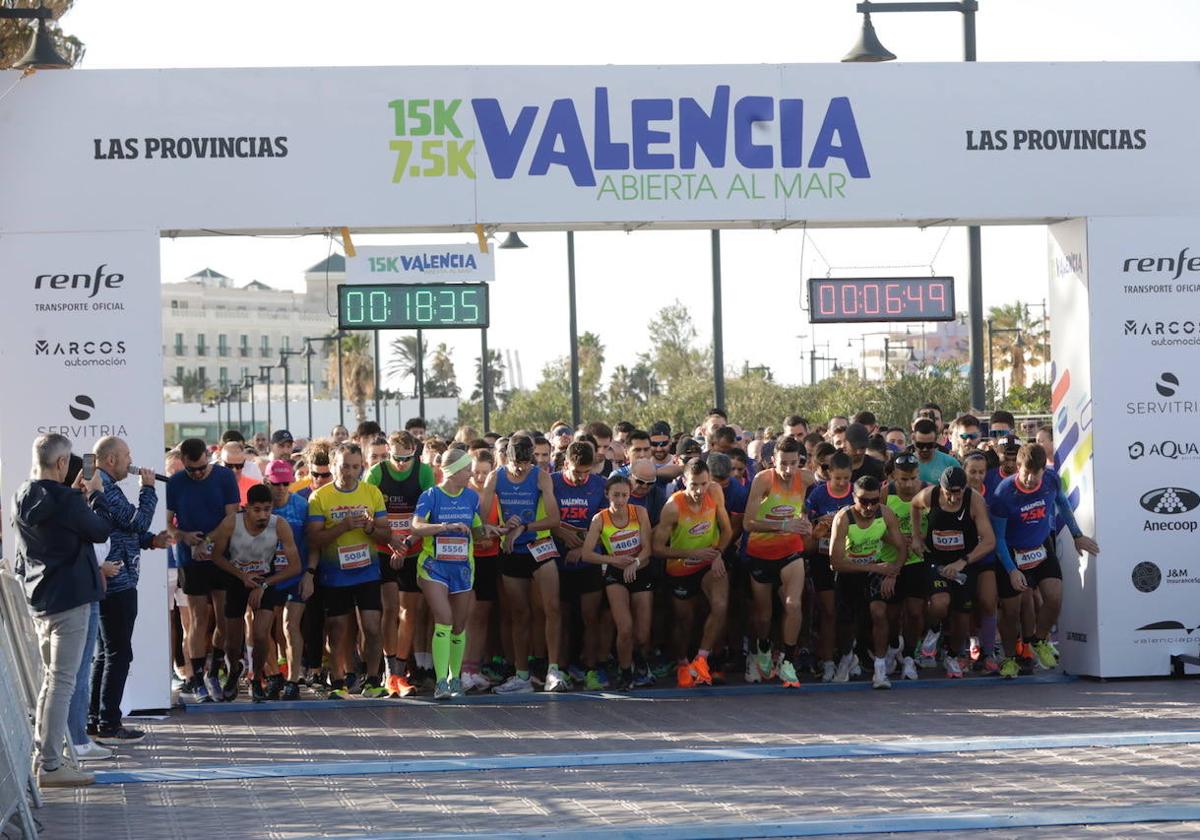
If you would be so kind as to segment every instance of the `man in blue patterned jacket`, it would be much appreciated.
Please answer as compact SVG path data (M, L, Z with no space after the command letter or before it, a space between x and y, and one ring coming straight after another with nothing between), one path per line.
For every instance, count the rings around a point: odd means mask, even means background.
M110 436L99 439L94 448L97 467L103 481L103 494L108 508L100 513L112 526L107 562L118 566L116 574L108 579L105 597L100 603L100 639L93 668L89 732L102 744L131 743L142 739L145 733L122 725L121 702L132 659L132 636L138 608L137 587L140 570L140 550L144 548L165 548L169 541L165 531L156 535L149 530L157 503L154 470L139 469L141 484L137 507L130 503L119 483L128 477L132 461L129 447L122 439Z

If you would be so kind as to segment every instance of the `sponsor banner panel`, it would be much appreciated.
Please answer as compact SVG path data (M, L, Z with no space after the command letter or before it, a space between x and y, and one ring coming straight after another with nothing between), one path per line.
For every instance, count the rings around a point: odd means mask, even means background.
M1096 425L1103 431L1095 452L1103 523L1112 522L1117 530L1103 530L1099 606L1103 622L1103 676L1166 674L1171 654L1200 652L1200 553L1196 550L1200 519L1200 373L1200 317L1196 304L1200 299L1200 218L1160 218L1156 219L1089 219L1092 284L1091 330L1094 366L1104 372L1105 400L1097 402Z
M5 285L8 317L0 353L0 393L6 394L0 438L0 484L4 516L9 516L12 497L31 469L31 443L40 434L59 433L71 439L74 454L88 453L99 438L113 434L128 442L135 464L161 469L163 446L163 404L161 386L161 314L158 231L11 236L0 237L0 279ZM142 553L139 589L139 615L134 638L135 653L125 699L129 708L164 708L170 704L166 662L166 551L146 551ZM154 529L165 527L165 488L160 483ZM4 557L14 557L13 529L4 528ZM131 499L137 499L138 484L135 478L121 485Z
M0 157L0 181L25 201L0 204L0 231L88 230L101 219L125 227L169 230L330 228L431 230L468 229L475 223L523 226L755 225L1059 218L1193 212L1200 174L1192 165L1196 116L1176 103L1198 92L1194 65L1186 63L812 65L334 68L76 71L68 74L0 74L6 96L0 147L33 150L56 165L53 180L21 154ZM1177 97L1147 96L1145 91L1173 91Z
M1080 525L1087 534L1095 533L1096 480L1093 462L1092 395L1092 360L1088 342L1079 339L1089 334L1090 304L1087 229L1085 219L1057 223L1049 228L1050 309L1055 325L1070 324L1070 329L1052 330L1052 409L1056 446L1055 465ZM1099 675L1101 668L1101 651L1105 639L1098 622L1097 593L1104 567L1095 558L1077 553L1067 531L1059 534L1058 547L1063 576L1063 608L1058 627L1064 666L1070 673Z
M495 278L494 256L490 247L485 253L475 244L465 245L392 246L366 246L356 248L357 256L347 259L346 275L343 283L356 285L394 283L474 283L493 282Z

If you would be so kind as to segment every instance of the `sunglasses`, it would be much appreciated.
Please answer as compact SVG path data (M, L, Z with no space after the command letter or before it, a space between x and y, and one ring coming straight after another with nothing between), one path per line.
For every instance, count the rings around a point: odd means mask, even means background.
M646 480L635 477L631 480L636 484L640 486L651 486L657 482L654 480Z
M881 496L870 497L860 496L856 498L856 502L860 505L866 507L876 506L880 504Z
M399 463L407 463L415 458L415 454L412 454L404 456L393 455L392 458L395 461Z
M980 437L980 433L959 433L958 437L962 440L974 440Z
M227 468L235 470L242 470L244 467L244 463L232 463L230 464L224 464Z
M204 465L202 466L185 466L185 470L189 473L202 473L208 469L208 465Z
M652 440L649 445L654 448L666 448L670 446L670 441L663 441L657 442Z
M314 470L309 473L314 479L321 478L328 478L332 477L332 472L319 472Z
M931 450L937 447L937 442L919 442L914 444L915 448L919 450Z
M291 482L270 482L270 486L278 488L283 487L289 487Z
M1005 430L989 429L989 437L995 438L998 437L1005 437L1010 434L1010 430Z
M896 457L894 464L898 466L907 467L918 465L918 460L913 454L907 454Z

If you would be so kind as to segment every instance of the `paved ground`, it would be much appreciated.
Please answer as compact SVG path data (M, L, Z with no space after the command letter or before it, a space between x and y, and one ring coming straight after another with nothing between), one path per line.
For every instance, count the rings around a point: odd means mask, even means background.
M237 710L175 712L169 720L147 724L150 736L103 770L199 769L238 766L269 767L292 771L312 763L336 765L339 775L98 785L81 791L50 792L39 815L46 838L203 838L371 837L397 832L494 832L654 829L662 838L690 836L688 827L733 826L735 832L765 823L858 818L900 818L956 813L1021 814L1036 810L1101 806L1158 807L1200 802L1200 682L1018 682L981 686L944 683L888 692L805 690L786 694L747 687L723 696L677 696L679 692L594 701L533 696L520 702L479 699L464 705L354 701L339 707L264 711L249 705ZM1009 745L998 751L615 766L597 762L574 767L354 775L349 762L832 744L850 745L915 740L1189 732L1194 743L1035 749ZM935 837L1017 836L1090 837L1194 836L1200 833L1199 812L1194 822L938 832Z

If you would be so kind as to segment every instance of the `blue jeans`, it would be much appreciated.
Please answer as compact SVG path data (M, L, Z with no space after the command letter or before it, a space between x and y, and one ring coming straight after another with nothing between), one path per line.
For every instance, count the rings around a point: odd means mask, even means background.
M91 693L91 674L94 652L98 634L100 619L99 603L95 602L90 605L87 633L80 665L76 677L75 687L71 699L67 720L68 732L72 744L81 745L88 743L90 739L86 731Z

